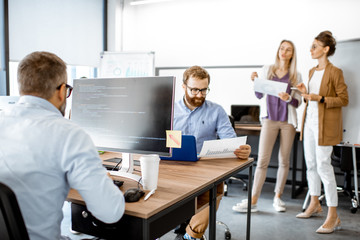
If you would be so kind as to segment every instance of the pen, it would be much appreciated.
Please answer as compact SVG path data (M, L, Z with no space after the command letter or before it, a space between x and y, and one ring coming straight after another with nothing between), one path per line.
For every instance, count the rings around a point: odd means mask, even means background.
M151 195L155 193L155 189L151 190L145 197L144 200L146 201Z

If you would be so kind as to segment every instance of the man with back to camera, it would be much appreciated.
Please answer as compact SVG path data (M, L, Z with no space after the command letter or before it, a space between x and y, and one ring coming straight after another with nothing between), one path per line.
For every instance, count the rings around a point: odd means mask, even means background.
M224 109L219 105L205 99L209 91L210 76L204 68L198 66L194 66L187 69L183 75L183 88L185 93L184 98L177 102L174 107L174 119L173 130L181 130L183 135L194 135L197 143L197 151L199 153L205 140L213 140L219 138L233 138L237 136ZM192 217L186 228L186 232L183 236L180 232L175 239L194 239L201 238L204 234L209 222L209 206ZM251 149L250 145L241 145L234 153L239 159L247 159L251 153ZM220 202L219 199L217 202L217 208Z
M61 239L60 226L63 217L62 207L70 188L76 189L81 195L91 213L100 220L107 223L117 222L123 216L125 205L123 194L107 175L97 151L89 136L78 126L63 117L66 105L66 98L70 96L72 87L67 84L67 75L65 62L55 55L47 52L35 52L26 56L20 63L18 67L18 78L19 90L21 97L16 105L0 113L0 181L11 188L16 195L30 239Z

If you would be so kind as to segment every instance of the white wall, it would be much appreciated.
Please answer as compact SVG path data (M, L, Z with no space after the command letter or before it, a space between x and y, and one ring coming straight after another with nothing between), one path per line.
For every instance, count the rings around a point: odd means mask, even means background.
M130 0L125 0L125 4L123 16L123 51L155 51L155 66L189 66L194 65L211 66L228 65L258 65L273 63L279 42L283 39L289 39L295 43L298 53L298 67L306 81L309 68L317 63L311 59L309 50L315 35L324 30L332 31L337 40L360 38L360 16L358 12L360 8L360 1L354 0L250 0L180 0L136 6L129 5ZM227 82L217 76L211 83L211 96L217 92L215 81L223 81L223 85L239 87L243 85L238 81L249 81L248 78L235 79ZM250 88L248 94L233 96L223 91L219 91L222 95L217 98L220 103L227 98L231 98L237 101L247 101L253 93Z
M358 11L360 7L360 1L352 0L254 0L249 1L235 0L175 0L171 2L158 3L136 6L125 4L124 21L124 51L136 50L153 51L157 53L156 66L177 66L198 64L203 65L218 65L263 64L272 62L279 42L284 38L294 41L298 49L300 65L304 65L307 59L310 59L309 48L313 39L319 32L327 29L332 31L338 40L360 37L360 15Z
M55 53L64 60L67 64L85 66L97 66L100 58L100 54L103 50L103 0L54 0L50 1L46 0L11 0L9 3L9 53L10 61L20 61L28 54L34 51L49 51Z

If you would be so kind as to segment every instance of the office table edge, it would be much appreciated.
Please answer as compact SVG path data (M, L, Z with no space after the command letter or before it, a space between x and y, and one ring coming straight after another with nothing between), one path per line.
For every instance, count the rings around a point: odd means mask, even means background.
M203 193L215 188L219 184L238 172L247 168L253 165L254 159L250 158L245 160L238 160L242 162L235 167L231 167L231 170L226 170L226 172L221 174L213 179L191 191L186 194L186 196L182 195L175 199L162 206L155 209L147 214L139 214L126 210L125 211L125 215L142 219L150 222L154 219L160 218L166 214L166 212L170 212L174 210L180 205L185 203L189 201L195 201L196 198ZM85 205L84 201L76 197L72 197L70 192L67 200L80 205ZM210 159L203 159L201 164L211 164L212 160ZM246 225L250 226L249 219ZM177 164L174 161L173 164ZM74 189L70 191L75 191ZM208 204L210 205L210 201ZM206 163L204 162L209 161Z

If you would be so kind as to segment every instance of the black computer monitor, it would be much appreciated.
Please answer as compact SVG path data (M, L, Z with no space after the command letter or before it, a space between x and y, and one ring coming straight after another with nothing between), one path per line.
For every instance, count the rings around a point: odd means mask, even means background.
M166 146L166 130L172 130L173 116L175 77L161 77L108 78L82 79L74 79L74 88L72 97L71 120L75 122L83 128L91 137L95 145L101 150L113 151L125 153L156 154L163 156L171 156L171 149Z

